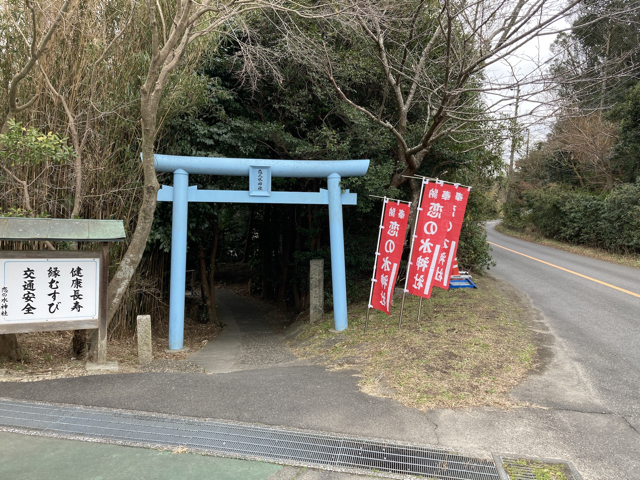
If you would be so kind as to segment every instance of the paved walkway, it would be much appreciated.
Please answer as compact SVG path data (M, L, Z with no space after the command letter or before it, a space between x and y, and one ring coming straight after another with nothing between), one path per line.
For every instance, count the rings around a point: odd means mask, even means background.
M282 336L274 331L279 319L276 312L271 309L260 308L260 304L254 300L242 298L224 290L217 290L216 295L219 314L226 326L220 335L212 340L199 351L189 356L188 360L203 367L207 373L228 373L277 366L289 366L306 364L296 357L286 345Z

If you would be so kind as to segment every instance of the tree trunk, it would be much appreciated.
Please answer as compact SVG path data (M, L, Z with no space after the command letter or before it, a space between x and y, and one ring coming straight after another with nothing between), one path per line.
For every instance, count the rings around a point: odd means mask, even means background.
M157 193L159 189L159 184L155 170L154 159L154 144L157 132L157 113L160 93L153 95L149 90L149 86L145 84L141 89L142 151L142 165L144 181L142 202L138 215L138 221L127 250L117 270L108 287L108 305L107 324L108 326L116 313L125 295L130 282L143 256L147 241L152 225L157 202Z
M87 354L88 349L87 340L87 330L74 330L72 339L70 347L70 355L78 359L83 359Z
M21 361L23 358L21 349L18 343L16 334L5 334L0 336L0 359L7 359L10 361Z

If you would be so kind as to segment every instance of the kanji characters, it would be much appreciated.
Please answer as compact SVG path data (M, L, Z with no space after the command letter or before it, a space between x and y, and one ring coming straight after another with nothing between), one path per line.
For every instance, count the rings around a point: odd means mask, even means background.
M443 207L441 204L437 203L431 203L429 209L426 214L430 217L440 219L443 211Z
M36 278L34 270L28 267L23 271L23 279L24 279L22 287L23 289L23 297L22 297L25 302L25 304L21 311L23 311L25 315L33 315L36 307L32 304L36 298L35 287L35 280Z
M71 274L72 278L71 287L74 291L70 297L74 302L72 308L71 306L71 311L75 311L80 312L83 306L79 301L83 299L83 295L80 291L82 288L82 269L79 265L77 268L71 270Z
M388 232L389 236L394 237L398 237L399 229L399 223L397 222L390 222Z
M423 253L431 253L432 251L431 247L433 247L433 244L431 243L429 239L422 239L420 240L421 244L419 248L419 251Z
M436 268L436 272L434 277L436 281L442 281L443 279L444 270L440 268Z
M391 270L391 264L389 260L389 257L386 257L382 259L382 265L381 269L384 271L388 271L387 272Z
M419 256L416 261L416 268L421 271L424 272L429 266L429 259L430 258L426 257Z
M8 288L5 286L2 287L2 292L0 306L0 316L8 316Z

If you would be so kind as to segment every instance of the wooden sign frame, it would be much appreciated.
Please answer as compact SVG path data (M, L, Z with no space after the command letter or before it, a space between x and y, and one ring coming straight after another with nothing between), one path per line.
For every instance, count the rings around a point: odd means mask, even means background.
M0 259L27 259L50 258L55 259L76 258L99 259L100 263L100 269L98 277L99 302L97 319L79 320L63 320L5 324L0 323L0 334L28 333L50 331L81 330L98 330L97 360L100 365L106 363L107 337L107 298L108 276L108 242L100 242L101 247L99 250L83 251L78 250L72 251L31 251L27 250L11 251L0 251ZM92 344L92 349L96 347Z

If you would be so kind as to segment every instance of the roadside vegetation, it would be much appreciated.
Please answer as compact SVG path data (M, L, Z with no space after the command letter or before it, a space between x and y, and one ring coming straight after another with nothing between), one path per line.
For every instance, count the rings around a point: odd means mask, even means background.
M516 406L507 394L538 364L537 349L527 323L530 318L527 305L522 305L509 287L486 275L473 277L479 289L459 289L446 291L434 288L432 299L423 299L420 320L418 316L419 298L407 294L402 326L398 329L401 295L394 299L391 317L371 309L367 332L365 328L367 301L349 305L349 329L338 333L332 332L333 318L330 313L320 322L306 326L304 330L290 345L298 355L337 369L356 369L361 377L360 386L363 391L370 394L394 399L405 405L425 411L434 408L461 408L477 406L490 406L504 408Z
M640 140L638 134L640 123L640 54L638 32L634 25L640 19L636 1L624 0L619 2L582 2L572 22L572 29L558 36L554 44L555 57L552 68L556 73L551 91L559 112L545 141L526 149L509 176L502 228L506 231L537 236L571 245L608 252L631 260L640 253ZM524 147L523 143L514 138L514 145ZM624 12L618 10L619 5L628 9Z

